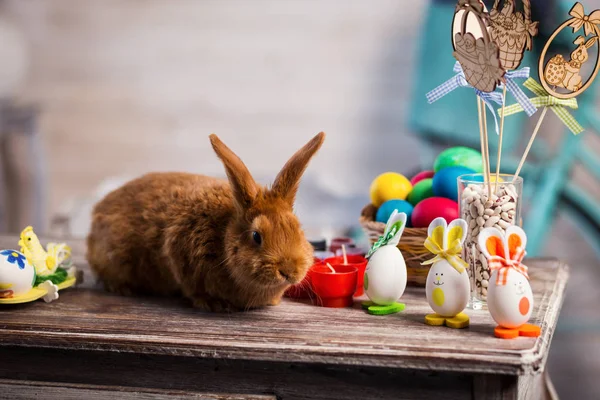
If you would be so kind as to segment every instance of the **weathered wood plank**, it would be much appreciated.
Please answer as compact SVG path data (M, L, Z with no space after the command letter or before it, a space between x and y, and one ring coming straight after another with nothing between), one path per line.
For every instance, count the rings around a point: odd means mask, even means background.
M67 400L105 400L109 398L115 398L121 400L131 400L135 399L148 400L166 400L185 399L208 400L276 400L275 396L268 395L222 394L201 393L189 391L153 389L136 387L65 384L59 384L48 382L5 380L0 380L0 391L3 397L17 400L22 399L52 400L56 399Z
M441 391L445 400L471 399L473 377L462 373L444 373L365 367L349 367L308 364L265 362L133 354L71 351L48 349L33 352L26 349L4 348L2 352L2 362L0 366L0 379L22 379L49 382L59 386L87 385L157 389L190 392L223 393L274 395L279 399L352 400L394 400L439 398ZM31 368L32 365L52 365L52 368Z
M86 266L81 264L87 274L85 287L62 291L60 301L49 304L39 302L0 308L0 327L3 332L0 345L46 348L55 347L76 350L96 350L227 359L387 367L394 368L505 374L530 374L542 371L560 307L569 268L556 260L528 260L536 307L531 320L542 326L541 338L522 338L507 341L494 338L492 334L494 322L486 311L466 310L471 318L471 328L464 330L429 327L423 323L423 316L430 311L421 288L409 288L403 298L407 306L404 313L385 317L369 316L361 310L358 303L352 309L328 309L315 307L304 302L284 301L280 306L236 314L211 314L198 311L179 299L144 298L127 298L106 293L96 286ZM75 260L82 260L83 244L72 241ZM11 239L6 237L0 239L0 245Z

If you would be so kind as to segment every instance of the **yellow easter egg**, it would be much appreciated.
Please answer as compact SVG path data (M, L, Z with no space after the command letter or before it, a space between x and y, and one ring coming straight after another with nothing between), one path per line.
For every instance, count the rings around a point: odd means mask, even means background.
M412 190L412 186L409 180L404 176L398 173L391 172L387 172L378 176L372 183L370 189L370 195L372 204L378 207L388 200L396 199L405 200L408 195Z
M496 183L496 177L493 173L490 177L490 182L494 183L495 181ZM501 176L499 176L497 182L504 182L504 181Z

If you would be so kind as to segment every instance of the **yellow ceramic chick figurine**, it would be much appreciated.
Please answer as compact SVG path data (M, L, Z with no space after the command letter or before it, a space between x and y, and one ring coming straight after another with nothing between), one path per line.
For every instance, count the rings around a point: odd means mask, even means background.
M28 226L21 232L20 239L18 243L21 247L21 251L26 257L29 263L33 265L38 275L43 276L53 274L61 263L70 257L71 253L70 247L63 243L48 243L46 251L42 246L37 236L34 232L32 227Z

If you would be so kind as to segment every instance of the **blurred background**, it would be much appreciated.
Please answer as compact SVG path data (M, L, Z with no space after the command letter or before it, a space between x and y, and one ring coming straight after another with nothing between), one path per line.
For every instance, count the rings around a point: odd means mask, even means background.
M425 93L452 76L453 61L449 30L456 1L355 0L151 1L0 0L0 232L16 233L31 223L39 233L67 237L85 237L89 228L91 206L105 194L131 178L150 171L178 170L224 177L222 166L209 146L208 135L216 132L246 163L257 180L268 184L288 158L318 131L328 132L326 143L305 174L296 208L308 234L314 236L354 235L360 240L358 217L363 206L369 203L369 184L381 172L394 171L410 176L421 170L429 169L440 150L459 144L479 148L474 94L468 89L457 90L431 106L426 103ZM597 118L599 82L578 98L580 107L574 114L587 131L574 137L552 113L548 114L524 171L526 198L525 228L535 244L529 254L560 257L572 266L567 297L550 354L549 371L562 398L598 398L600 366L600 163L598 159L600 122ZM533 19L540 21L540 34L523 63L537 80L537 57L553 28L566 19L573 3L556 0L533 0ZM536 119L518 115L506 119L502 172L513 172ZM600 0L585 0L586 13L600 6ZM496 142L495 134L490 135L493 155Z

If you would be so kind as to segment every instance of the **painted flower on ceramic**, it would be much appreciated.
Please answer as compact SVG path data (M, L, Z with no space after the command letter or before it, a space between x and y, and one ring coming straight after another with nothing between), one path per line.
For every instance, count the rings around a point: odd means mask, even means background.
M14 250L1 250L0 254L6 257L7 257L7 261L12 264L17 264L19 268L19 269L23 270L25 267L26 257L21 253Z

